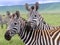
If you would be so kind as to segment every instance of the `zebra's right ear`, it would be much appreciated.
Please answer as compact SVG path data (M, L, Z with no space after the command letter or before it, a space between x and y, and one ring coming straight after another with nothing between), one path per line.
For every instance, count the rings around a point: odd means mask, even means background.
M26 10L30 11L28 4L26 2L25 6Z
M19 11L15 11L17 12L15 13L18 19L20 16L20 12Z
M10 13L10 12L8 11L6 12L9 17Z

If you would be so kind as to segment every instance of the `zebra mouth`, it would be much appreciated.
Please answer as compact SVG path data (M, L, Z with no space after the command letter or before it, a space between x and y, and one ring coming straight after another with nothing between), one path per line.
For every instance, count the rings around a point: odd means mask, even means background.
M9 40L7 41L11 40L11 35L10 37L9 31L7 31L4 36L6 40Z

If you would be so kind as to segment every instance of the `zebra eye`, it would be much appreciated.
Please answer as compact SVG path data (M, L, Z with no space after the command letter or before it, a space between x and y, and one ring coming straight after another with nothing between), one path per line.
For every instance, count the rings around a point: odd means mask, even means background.
M17 25L17 23L13 23L16 25Z
M35 16L36 18L36 15Z

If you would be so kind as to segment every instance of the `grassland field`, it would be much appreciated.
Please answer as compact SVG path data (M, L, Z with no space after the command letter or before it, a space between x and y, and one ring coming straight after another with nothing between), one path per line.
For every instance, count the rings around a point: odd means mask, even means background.
M2 30L0 26L0 45L24 45L24 43L23 42L17 34L15 36L14 35L10 41L8 41L4 39L4 35L6 31L6 27L5 24L3 29ZM56 26L60 26L60 14L44 14L46 13L42 14L44 13L40 14L43 15L41 16L45 18L43 19L50 25ZM24 18L27 19L27 15L25 14L21 16Z

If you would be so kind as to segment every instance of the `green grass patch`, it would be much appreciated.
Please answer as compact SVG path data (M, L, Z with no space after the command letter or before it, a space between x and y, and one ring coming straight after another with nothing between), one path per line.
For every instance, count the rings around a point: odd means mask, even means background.
M42 16L43 16L45 21L50 25L55 26L60 26L60 14L42 14Z

